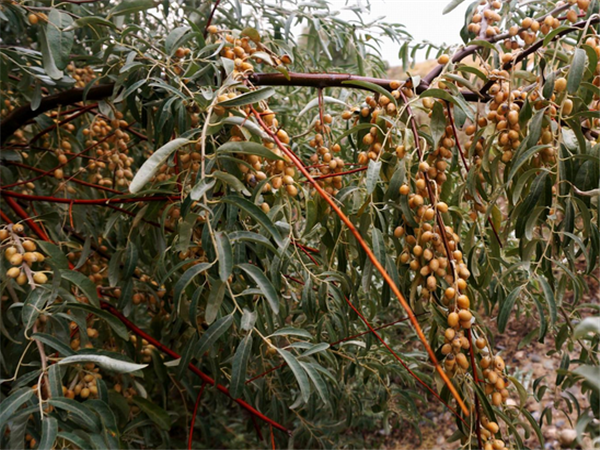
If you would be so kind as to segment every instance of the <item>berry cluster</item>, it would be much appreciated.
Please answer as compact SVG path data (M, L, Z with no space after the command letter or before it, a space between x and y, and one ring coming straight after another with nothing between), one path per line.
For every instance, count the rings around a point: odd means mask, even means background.
M45 261L45 256L37 250L37 245L34 241L22 236L25 227L22 224L12 224L0 229L0 246L5 247L4 254L5 258L11 266L6 272L6 276L15 280L20 286L28 283L33 287L44 284L48 281L48 277L40 265Z

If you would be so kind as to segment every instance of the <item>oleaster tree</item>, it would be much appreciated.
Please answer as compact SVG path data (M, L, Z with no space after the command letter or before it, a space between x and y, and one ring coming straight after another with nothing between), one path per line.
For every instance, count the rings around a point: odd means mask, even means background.
M468 6L461 47L441 48L414 41L400 25L364 21L365 10L350 6L357 18L346 22L324 1L241 1L66 0L61 2L4 0L0 3L2 120L1 125L1 381L0 439L3 448L300 448L365 446L364 434L406 422L418 424L427 411L441 406L455 418L452 439L471 449L523 448L533 435L541 448L548 414L536 420L523 405L550 389L565 393L558 407L572 412L579 439L599 440L598 303L584 299L590 281L597 277L600 239L598 224L600 50L598 0L478 1ZM493 343L513 319L535 324L520 345L551 339L563 361L558 378L532 380ZM387 80L377 35L395 41L409 74L402 80ZM423 51L438 58L434 69L422 78L410 75L410 63ZM586 402L568 394L581 389Z

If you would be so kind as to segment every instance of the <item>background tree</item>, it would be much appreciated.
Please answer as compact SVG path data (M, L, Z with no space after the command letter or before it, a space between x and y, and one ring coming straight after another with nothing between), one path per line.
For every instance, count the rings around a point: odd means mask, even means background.
M536 421L524 406L530 397L540 401L546 388L565 391L563 408L577 409L577 439L599 440L598 304L582 301L590 280L597 279L599 243L598 214L600 74L597 1L475 2L468 9L461 48L433 48L439 63L427 76L387 81L375 34L380 33L396 40L407 67L420 47L399 25L365 21L340 19L326 2L182 2L69 0L61 3L2 1L2 63L2 265L2 447L137 448L363 447L363 432L408 421L418 424L427 405L442 404L455 418L455 439L472 448L521 448L533 432L542 446L545 415ZM552 338L563 362L558 378L529 381L517 366L507 365L493 341L516 318L532 318L537 324L520 345ZM582 404L566 389L580 388L588 399Z

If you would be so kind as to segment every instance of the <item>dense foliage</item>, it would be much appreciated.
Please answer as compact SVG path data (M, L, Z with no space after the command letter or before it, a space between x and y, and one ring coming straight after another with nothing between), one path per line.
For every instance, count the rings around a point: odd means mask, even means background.
M469 5L460 48L441 48L414 41L401 25L363 21L364 11L355 6L356 20L343 20L326 2L198 1L183 2L68 0L62 3L1 1L2 182L1 387L0 431L3 448L148 448L363 447L363 434L403 422L417 423L438 402L456 416L454 439L471 448L523 448L532 434L543 447L541 428L548 424L547 414L536 420L523 405L550 389L565 392L558 407L575 413L578 439L600 440L598 350L600 329L598 303L584 301L589 281L597 277L600 240L598 217L600 74L597 0L519 2L482 0ZM493 340L514 319L537 324L519 346L551 339L563 361L558 379L530 379L516 365L505 363ZM404 81L387 80L377 41L383 35L396 41L408 74ZM425 78L410 76L410 64L423 48L439 62ZM584 404L570 394L574 385L586 395Z

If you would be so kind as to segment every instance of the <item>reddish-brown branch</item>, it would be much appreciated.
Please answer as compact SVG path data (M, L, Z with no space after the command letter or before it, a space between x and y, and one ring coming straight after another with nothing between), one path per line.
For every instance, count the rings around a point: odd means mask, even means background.
M36 223L29 216L14 199L10 197L6 197L5 200L6 202L20 218L24 220L27 225L42 239L46 241L51 242L51 241L45 231Z
M216 0L210 13L203 33L204 38L206 38L208 34L208 29L212 22L214 16L216 12L221 0Z
M62 126L74 120L80 116L86 113L93 108L97 107L97 103L90 105L81 108L76 112L72 115L53 125L39 132L35 136L34 135L28 143L31 144L46 134L57 128Z
M216 383L215 380L198 369L194 364L190 363L188 367L190 370L206 383L215 386L221 392L229 397L253 415L278 429L289 434L291 433L283 426L263 414L244 401L238 398L233 398L226 387ZM181 356L168 347L167 347L139 328L128 319L112 305L104 301L101 301L101 307L109 312L118 319L131 331L139 337L145 339L159 350L175 359L181 358Z
M286 155L300 171L310 182L320 195L348 228L364 251L373 265L381 275L399 301L406 312L419 338L426 350L436 370L467 417L469 414L468 409L456 389L439 363L432 349L411 308L392 278L387 271L381 264L373 252L352 222L327 193L311 175L294 152L284 146L277 136L265 123L259 113L253 110L253 112L259 124L264 130L273 140L282 153Z
M71 178L67 181L96 189L105 191L121 195L125 193L108 187L99 185L82 180L75 178ZM42 169L41 169L23 164L16 161L4 161L4 163L15 166L25 169L44 174L44 176L49 175Z
M246 384L250 383L267 375L288 365L285 362L268 370L246 381ZM372 333L372 331L368 330L339 340L329 344L332 347L339 345L341 343ZM374 330L378 331L408 320L408 318L403 318L393 322L382 325L378 327L374 328ZM425 312L416 315L416 318L430 313Z
M450 406L428 385L415 373L407 365L381 337L369 323L368 321L349 300L346 296L345 298L346 302L351 308L361 319L369 329L382 344L409 373L417 382L423 386L454 414L457 417L464 423L467 424L462 417Z
M71 199L47 196L29 195L7 190L1 190L0 195L10 197L18 198L26 201L37 202L59 203L79 205L92 205L107 206L115 203L119 204L124 203L151 202L158 201L176 201L180 198L171 196L155 196L141 197L119 198L114 197L103 199Z
M192 450L193 436L193 432L196 418L198 411L201 398L207 383L204 382L201 387L196 400L194 407L193 413L190 424L190 427L188 443L188 450Z
M0 217L5 223L9 224L13 223L11 219L2 211L0 209Z
M270 432L271 438L272 450L275 450L276 448L275 439L272 426L270 426Z
M56 170L61 168L67 165L71 161L81 155L85 154L105 141L111 137L114 133L114 131L94 144L86 148L80 152L68 158L66 162L60 164L49 170L42 173L38 176L31 179L13 183L5 186L0 186L1 190L7 189L32 182L36 181L48 175L53 174Z
M62 105L71 105L84 100L100 100L110 96L113 93L114 83L100 85L94 86L87 91L83 88L76 88L60 92L42 99L38 108L34 112L31 108L30 103L15 109L1 122L0 127L1 132L0 143L4 143L10 136L26 122L30 119L55 108Z
M470 359L474 381L475 384L478 384L479 382L475 360L474 350L473 346L471 329L467 329L466 334L470 345L469 350L470 355ZM479 448L484 448L482 444L481 432L480 427L479 400L477 390L474 390L475 406L476 432Z
M545 45L544 42L545 38L542 38L520 53L513 59L505 63L502 67L503 70L509 70L516 66L520 62L525 59ZM595 24L600 22L600 15L595 15L588 20L584 20L573 24L571 27L560 32L553 36L550 42L554 41L569 33L576 31L580 31L588 25ZM496 81L494 80L489 80L480 90L481 94L487 95L487 92Z
M456 126L453 118L452 111L452 107L450 103L446 102L448 114L449 119L458 151L461 158L464 166L467 173L469 172L469 165L466 159L464 152L460 143ZM501 248L503 247L502 241L501 241L492 219L488 215L487 222L491 227L496 238Z
M332 173L313 177L314 180L320 180L333 177L339 176L343 176L367 170L367 166L357 168L353 169L344 172ZM308 180L305 182L309 182Z
M345 83L355 81L372 83L389 91L393 90L390 86L390 80L379 78L359 76L350 74L336 73L298 73L290 72L288 76L278 73L258 73L249 75L249 81L256 86L280 86L311 87L320 89L340 87L354 89L371 90L367 87ZM460 92L467 101L479 101L483 98L480 94L467 91ZM429 88L429 84L424 78L416 88L416 92L421 93Z

